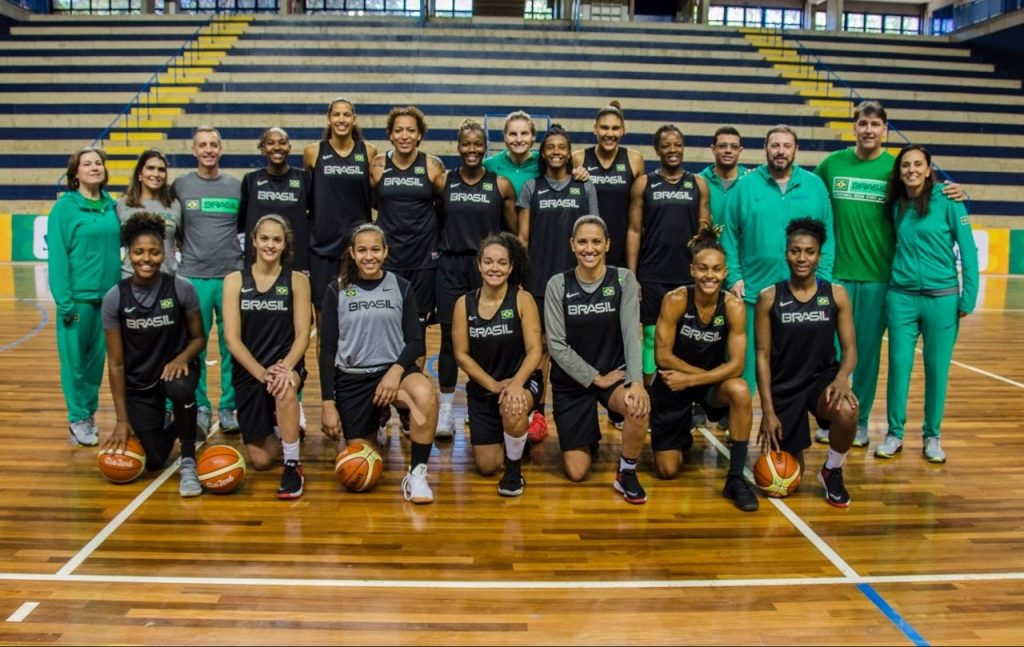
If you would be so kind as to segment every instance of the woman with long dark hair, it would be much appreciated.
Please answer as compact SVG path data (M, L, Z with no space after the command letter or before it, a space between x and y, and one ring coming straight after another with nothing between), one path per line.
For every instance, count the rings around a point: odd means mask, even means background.
M116 201L116 210L122 226L133 214L144 212L156 214L164 218L165 223L164 250L164 259L161 265L161 271L172 275L176 274L178 265L177 252L179 246L181 219L181 206L179 201L171 196L168 178L169 165L165 155L160 150L150 149L140 154L134 169L125 195ZM122 265L122 278L127 278L133 275L133 269L126 251Z

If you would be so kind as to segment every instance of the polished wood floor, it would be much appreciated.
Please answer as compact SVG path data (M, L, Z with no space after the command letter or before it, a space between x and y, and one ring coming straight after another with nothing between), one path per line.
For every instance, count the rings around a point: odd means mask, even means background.
M465 434L436 445L429 472L437 501L428 507L406 504L398 491L409 443L395 434L383 480L374 492L358 495L343 491L332 476L335 447L319 434L316 388L307 393L310 435L302 450L308 486L304 498L290 504L274 499L279 472L249 473L242 490L227 496L178 497L176 472L151 475L123 487L106 484L95 468L96 450L68 444L44 267L38 265L0 265L0 582L0 643L408 644L734 644L739 643L1014 644L1024 621L1024 433L1024 354L1016 343L1024 334L1024 278L985 278L979 313L964 319L951 373L943 440L950 462L938 467L920 458L920 437L909 432L904 453L887 463L855 448L845 470L854 505L844 512L827 506L813 477L785 502L763 500L759 513L741 514L719 495L726 463L715 436L699 436L680 479L660 482L651 473L649 447L640 463L649 504L630 507L610 487L619 438L610 426L590 480L573 485L562 477L555 438L534 449L525 468L528 489L518 500L496 495L497 480L475 474ZM918 364L912 390L910 428L920 424L922 378ZM884 428L884 377L871 431L874 445ZM113 425L112 404L104 393L97 418L103 430ZM825 449L811 449L807 465L819 466ZM240 438L217 434L212 441L240 446Z

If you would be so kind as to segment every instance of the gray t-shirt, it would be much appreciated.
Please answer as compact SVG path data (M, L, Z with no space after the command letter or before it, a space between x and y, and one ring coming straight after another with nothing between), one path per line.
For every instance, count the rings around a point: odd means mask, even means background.
M524 209L529 209L531 205L532 196L536 188L536 178L531 178L525 182L518 196L516 204L517 208ZM584 215L595 215L600 216L598 204L598 199L595 186L593 182L588 180L584 185L588 200L589 208L589 213ZM572 180L571 175L569 178L558 181L553 180L549 177L545 177L548 183L554 191L562 191Z
M115 285L104 296L101 309L104 329L116 329L120 327L119 310L120 296L119 285ZM184 308L187 315L199 310L199 303L197 293L193 285L187 280L179 276L174 276L175 290L178 301ZM132 281L131 285L134 298L144 307L148 308L154 303L159 292L160 282L156 281L151 285L137 285Z
M172 195L180 201L182 210L182 230L183 242L179 272L186 277L205 278L222 278L233 271L242 270L242 253L238 240L238 214L242 183L236 178L222 173L217 179L203 179L195 170L175 181L172 186Z
M178 245L177 238L179 233L181 220L181 206L179 200L172 200L170 206L165 206L157 200L142 200L142 207L127 207L126 198L122 197L117 200L116 211L122 225L134 214L142 212L149 212L162 216L166 221L164 250L165 256L161 271L170 275L176 274L178 269L177 249ZM126 248L122 248L122 279L132 276L133 272Z
M551 357L567 374L583 386L590 386L599 373L567 344L564 310L561 306L565 292L565 281L563 272L550 277L546 288L544 314L546 331ZM626 383L643 381L642 362L642 345L638 285L634 274L626 268L616 268L619 273L619 281L622 289L620 315L620 323L626 367ZM576 274L577 279L582 289L590 295L603 284L604 277L593 283L584 283Z

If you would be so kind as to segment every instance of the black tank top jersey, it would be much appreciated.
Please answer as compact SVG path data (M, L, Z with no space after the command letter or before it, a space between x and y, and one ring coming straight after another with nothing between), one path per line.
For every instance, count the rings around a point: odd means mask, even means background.
M608 265L604 279L599 287L591 293L587 293L579 284L574 269L564 272L565 290L561 305L565 319L566 339L569 346L585 361L602 374L620 368L625 369L625 359L620 316L622 295L618 268ZM557 362L552 362L550 377L553 384L578 386L577 382L558 366ZM552 303L544 307L558 307Z
M184 350L188 343L186 313L177 296L174 277L160 274L161 283L156 297L148 307L138 302L133 293L130 277L119 281L119 317L124 359L126 388L134 390L149 389L158 383L165 365Z
M694 286L687 286L687 306L679 325L672 353L690 365L707 370L713 369L724 363L727 355L728 322L725 306L725 292L720 293L717 304L710 321L706 323L701 319L696 304Z
M608 228L611 245L605 261L610 265L626 266L625 246L629 212L630 191L635 178L629 160L627 149L620 146L615 158L611 165L606 170L596 156L595 147L586 148L584 155L584 164L590 174L590 181L594 183L598 198L599 211Z
M389 251L385 264L385 269L408 270L436 267L439 233L439 225L434 202L433 186L429 178L426 153L420 152L411 166L403 170L395 166L389 154L386 159L386 166L377 186L378 212L377 224L384 230L387 236Z
M642 282L657 282L677 285L692 284L693 280L688 270L693 256L688 244L699 228L700 205L700 189L692 173L687 172L675 183L669 182L657 170L647 174L647 184L644 194L642 230L637 271L638 279Z
M454 170L448 174L442 197L443 203L443 225L440 238L440 250L445 253L458 254L476 253L481 240L491 233L496 233L502 231L503 211L503 199L498 186L497 174L487 171L482 179L473 184L467 183L458 171Z
M832 286L828 281L818 280L818 289L814 296L806 302L800 301L791 293L788 280L775 284L775 299L770 312L772 340L770 364L771 368L772 392L776 394L791 394L799 391L824 374L838 366L835 343L838 310L835 303Z
M371 221L371 206L369 182L369 169L371 161L368 157L365 143L361 140L356 142L349 156L342 156L326 141L321 141L314 169L312 182L313 202L310 232L310 249L321 257L338 258L343 254L348 234L358 225Z
M569 244L574 223L581 216L591 212L585 184L572 179L561 191L554 190L545 176L537 177L534 191L531 198L529 232L529 253L531 261L531 273L530 292L534 297L543 298L547 283L551 276L575 267L576 261Z
M466 295L466 307L470 355L486 373L498 381L513 377L522 365L526 355L523 340L522 326L517 305L517 289L510 287L499 307L488 320L481 317L479 311L479 290L473 290ZM480 397L488 395L489 391L470 379L466 387L467 393Z
M276 214L285 218L293 231L293 256L291 267L297 270L308 270L309 226L308 213L311 185L311 175L307 172L299 169L291 168L287 174L277 176L269 173L264 168L246 175L246 183L242 189L246 195L246 213L242 214L247 235L246 248L251 247L251 235L257 221L265 215Z
M242 281L240 298L241 324L241 339L246 348L261 365L266 366L286 357L294 341L292 281L291 271L284 267L275 281L265 292L259 292L250 265L241 271ZM254 379L243 366L233 359L233 378L235 382L246 382Z

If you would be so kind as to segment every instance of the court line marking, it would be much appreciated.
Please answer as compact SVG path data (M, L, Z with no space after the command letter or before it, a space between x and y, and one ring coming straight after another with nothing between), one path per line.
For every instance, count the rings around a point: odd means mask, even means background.
M14 341L0 347L0 352L4 352L13 349L17 347L39 334L46 326L49 322L49 313L45 307L37 303L32 303L42 315L41 320L32 330ZM17 298L16 301L23 301Z
M35 608L39 606L39 602L25 602L6 619L6 622L19 623L23 621Z
M867 584L859 584L857 588L915 645L920 646L925 646L930 645L921 634L920 634L873 588Z
M966 363L955 360L950 360L951 364L993 379L1019 388L1024 389L1024 383L1019 382L974 366ZM915 352L918 354L923 354L923 349L915 346ZM883 339L888 343L888 336L884 334Z

